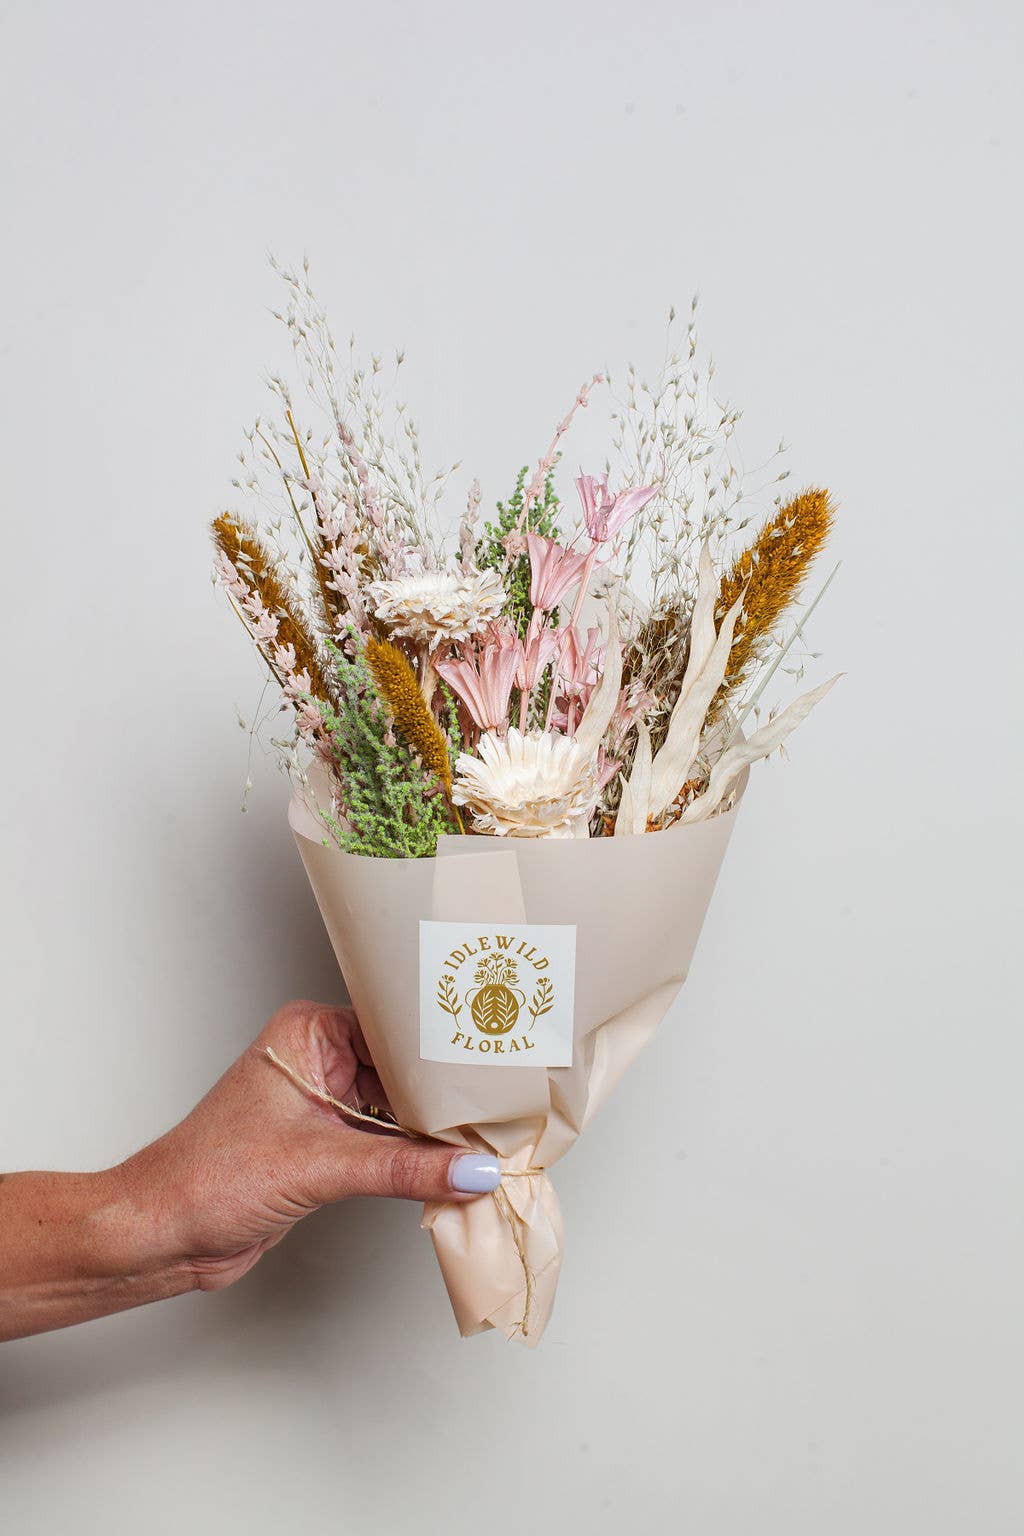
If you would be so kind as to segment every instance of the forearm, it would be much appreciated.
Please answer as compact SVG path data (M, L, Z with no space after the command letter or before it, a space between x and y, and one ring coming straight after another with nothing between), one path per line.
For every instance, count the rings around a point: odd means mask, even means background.
M151 1221L133 1198L124 1168L93 1174L29 1172L0 1175L0 1341L55 1329L181 1293L196 1286L192 1268L158 1241Z

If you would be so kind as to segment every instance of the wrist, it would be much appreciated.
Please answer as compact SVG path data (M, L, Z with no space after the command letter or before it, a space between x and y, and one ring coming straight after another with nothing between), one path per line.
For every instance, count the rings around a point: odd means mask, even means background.
M124 1162L96 1176L99 1200L96 1210L97 1235L102 1252L123 1272L144 1273L181 1270L190 1274L187 1201L177 1198L177 1180L167 1177L161 1165L159 1141L142 1149Z

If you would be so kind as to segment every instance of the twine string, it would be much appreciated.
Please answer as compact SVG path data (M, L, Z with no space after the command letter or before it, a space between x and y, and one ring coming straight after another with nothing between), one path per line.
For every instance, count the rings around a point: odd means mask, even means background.
M378 1113L365 1113L335 1098L324 1085L310 1081L299 1074L268 1045L263 1048L264 1056L301 1091L355 1121L418 1140L429 1139ZM523 1316L517 1325L524 1337L528 1337L531 1311L534 1299L535 1277L528 1260L527 1247L528 1223L518 1214L500 1183L492 1195L498 1210L509 1226L514 1246L524 1273L525 1289ZM539 1176L546 1171L542 1166L531 1165L524 1169L502 1171L501 1180Z
M333 1097L325 1086L309 1081L301 1076L270 1047L266 1046L263 1053L294 1085L307 1094L344 1115L362 1123L398 1133L412 1139L422 1139L418 1134L400 1125L396 1120L383 1117L378 1113L365 1113Z

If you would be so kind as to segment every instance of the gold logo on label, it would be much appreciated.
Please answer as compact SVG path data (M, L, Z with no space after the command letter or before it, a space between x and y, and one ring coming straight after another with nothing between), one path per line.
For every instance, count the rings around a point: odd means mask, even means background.
M475 986L466 996L474 1023L481 1032L488 1035L504 1035L514 1028L525 1001L524 993L516 987L518 978L516 962L501 955L486 956L477 966L474 973Z
M526 940L497 933L465 940L450 951L438 982L436 998L440 1009L451 1017L456 1028L450 1043L471 1052L509 1056L534 1049L535 1042L529 1037L539 1019L551 1011L555 1001L555 989L547 972L549 959ZM520 984L520 968L534 973L529 998ZM477 1036L462 1027L462 1014L467 1007ZM467 989L468 961L474 961L471 984Z

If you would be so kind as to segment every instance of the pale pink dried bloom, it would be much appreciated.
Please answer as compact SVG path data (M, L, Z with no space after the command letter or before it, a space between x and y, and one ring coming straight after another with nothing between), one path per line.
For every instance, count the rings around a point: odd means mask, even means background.
M655 485L623 491L612 497L608 490L607 476L599 478L581 473L575 482L583 506L584 518L588 534L595 543L605 542L615 536L629 519L657 494L659 486Z
M595 626L590 627L583 638L577 626L568 626L564 632L565 637L561 656L560 671L562 686L571 691L578 697L588 695L599 679L603 657L603 649L600 645L600 630Z
M614 760L607 755L603 747L598 749L598 770L597 779L598 787L601 791L612 781L622 765L620 760Z
M314 700L307 698L303 698L296 701L296 719L299 733L308 741L320 736L324 731L324 720L320 709Z
M531 618L524 641L519 642L519 659L515 679L517 687L524 693L531 691L560 645L559 630L541 621L539 614L536 610Z
M274 668L282 680L282 695L294 706L298 732L306 742L317 746L317 739L325 734L325 724L319 703L310 697L312 682L307 670L297 671L294 645L273 644L270 653Z
M350 621L360 634L365 634L367 627L365 608L360 593L361 571L359 544L364 535L361 530L358 502L351 492L344 494L332 507L327 491L319 480L311 477L298 482L313 499L316 527L322 547L320 562L326 574L326 586L341 597L345 615L336 618L335 635L342 633Z
M547 725L572 734L580 716L601 676L605 648L600 645L600 630L592 626L583 638L576 626L571 624L559 629L560 647Z
M608 730L608 739L613 751L621 752L624 748L627 736L636 723L647 718L657 705L657 699L641 685L635 682L621 689Z
M509 702L519 660L520 643L510 628L493 626L490 640L479 648L463 643L461 657L435 662L436 671L466 705L476 725L482 730L504 731L508 724Z
M529 532L526 536L531 568L530 600L533 607L548 612L556 607L564 595L580 578L588 562L589 556L572 551L548 537Z
M214 558L215 581L223 587L236 602L241 603L247 597L249 590L248 584L243 580L234 564L223 550L217 549Z
M279 673L287 679L294 673L296 665L296 656L293 644L282 645L278 643L274 645L272 652L272 658L275 666Z
M352 547L363 540L368 529L373 554L384 576L389 579L405 575L409 567L409 549L407 541L396 528L394 515L388 511L389 498L386 490L383 499L370 473L370 468L352 429L338 417L336 424L347 480L354 483L346 494L349 509L345 528L354 527L357 537L352 539ZM429 545L425 543L416 551L423 568L433 569L435 564Z
M271 611L266 608L259 593L251 590L241 602L254 641L259 644L275 640L279 629L279 620Z

